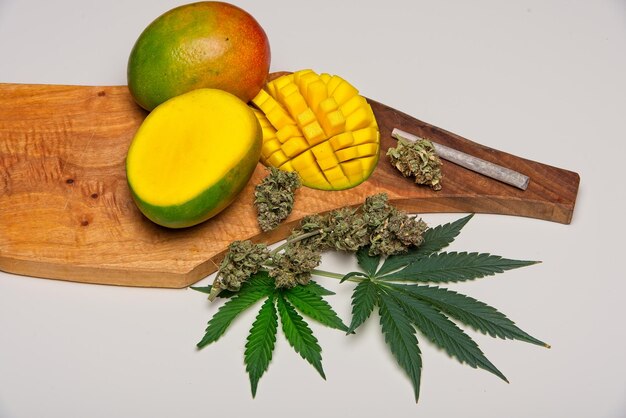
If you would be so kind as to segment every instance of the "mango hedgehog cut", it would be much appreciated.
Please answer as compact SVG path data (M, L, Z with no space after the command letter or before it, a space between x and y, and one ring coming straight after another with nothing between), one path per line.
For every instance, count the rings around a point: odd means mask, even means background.
M323 73L319 75L309 69L282 76L268 83L252 101L255 113L263 131L263 143L261 153L261 161L264 165L298 173L304 186L324 190L343 190L356 186L369 178L378 163L380 147L380 136L375 116L367 100L359 94L358 90L340 76Z

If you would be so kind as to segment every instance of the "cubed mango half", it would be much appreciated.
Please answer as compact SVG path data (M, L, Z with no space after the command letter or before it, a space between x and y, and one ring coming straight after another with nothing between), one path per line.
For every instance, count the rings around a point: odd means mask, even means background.
M262 162L267 165L298 173L304 186L324 190L342 190L356 186L369 178L376 166L380 150L380 136L374 113L366 99L359 95L358 90L343 78L325 73L320 75L309 69L282 76L268 83L252 101L263 132Z

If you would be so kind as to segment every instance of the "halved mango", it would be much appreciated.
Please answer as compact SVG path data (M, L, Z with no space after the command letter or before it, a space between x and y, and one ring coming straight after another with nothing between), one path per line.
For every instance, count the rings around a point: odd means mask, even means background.
M320 75L309 69L282 76L269 83L252 101L256 108L255 113L263 127L263 150L261 160L264 164L299 173L303 185L314 188L328 190L340 190L356 186L367 179L373 171L378 160L380 137L375 117L366 99L359 95L357 89L341 77L324 73ZM268 122L275 132L265 126Z
M270 137L275 131L261 115L258 120L251 108L235 96L222 90L210 89L198 89L173 98L156 107L146 118L134 136L127 155L126 166L127 178L131 193L138 207L147 218L160 225L172 228L188 227L202 222L214 216L229 205L248 182L258 162L263 142L262 136L264 132ZM272 143L267 139L264 152L280 151L280 142Z

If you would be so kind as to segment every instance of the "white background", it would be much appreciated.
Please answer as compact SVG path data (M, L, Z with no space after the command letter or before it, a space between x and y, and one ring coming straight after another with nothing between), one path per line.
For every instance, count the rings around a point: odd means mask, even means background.
M260 383L256 400L252 399L242 359L244 341L255 312L249 311L222 340L199 352L194 348L216 307L192 290L139 289L80 284L0 274L0 418L63 417L155 417L264 416L329 417L341 416L516 417L626 417L626 288L623 261L625 187L623 169L626 111L626 4L623 0L411 1L356 1L318 0L314 2L237 0L236 4L252 13L266 30L272 46L272 71L311 68L344 76L369 97L488 146L580 173L582 181L572 224L568 225L508 216L477 215L450 249L490 252L512 258L543 260L542 264L451 287L498 307L529 333L552 344L551 350L520 342L497 340L469 331L492 362L511 380L509 385L486 372L458 364L421 338L424 365L420 403L415 405L410 384L387 351L374 315L355 337L313 325L323 348L326 382L279 337L273 362ZM125 84L126 59L137 36L150 21L182 1L71 1L0 0L0 82L102 85ZM345 320L349 321L351 285L320 281L339 292L329 300ZM354 267L350 259L328 255L322 267L345 273ZM431 226L459 218L461 215L424 215Z

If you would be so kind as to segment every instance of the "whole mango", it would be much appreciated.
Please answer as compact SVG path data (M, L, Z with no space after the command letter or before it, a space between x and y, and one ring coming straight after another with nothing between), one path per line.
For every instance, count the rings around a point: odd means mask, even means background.
M224 90L247 102L254 98L265 83L269 71L271 54L268 38L262 27L249 13L229 3L213 1L206 1L176 7L160 16L146 27L137 40L130 54L127 71L129 89L136 102L148 111L169 99L198 88L211 88Z

